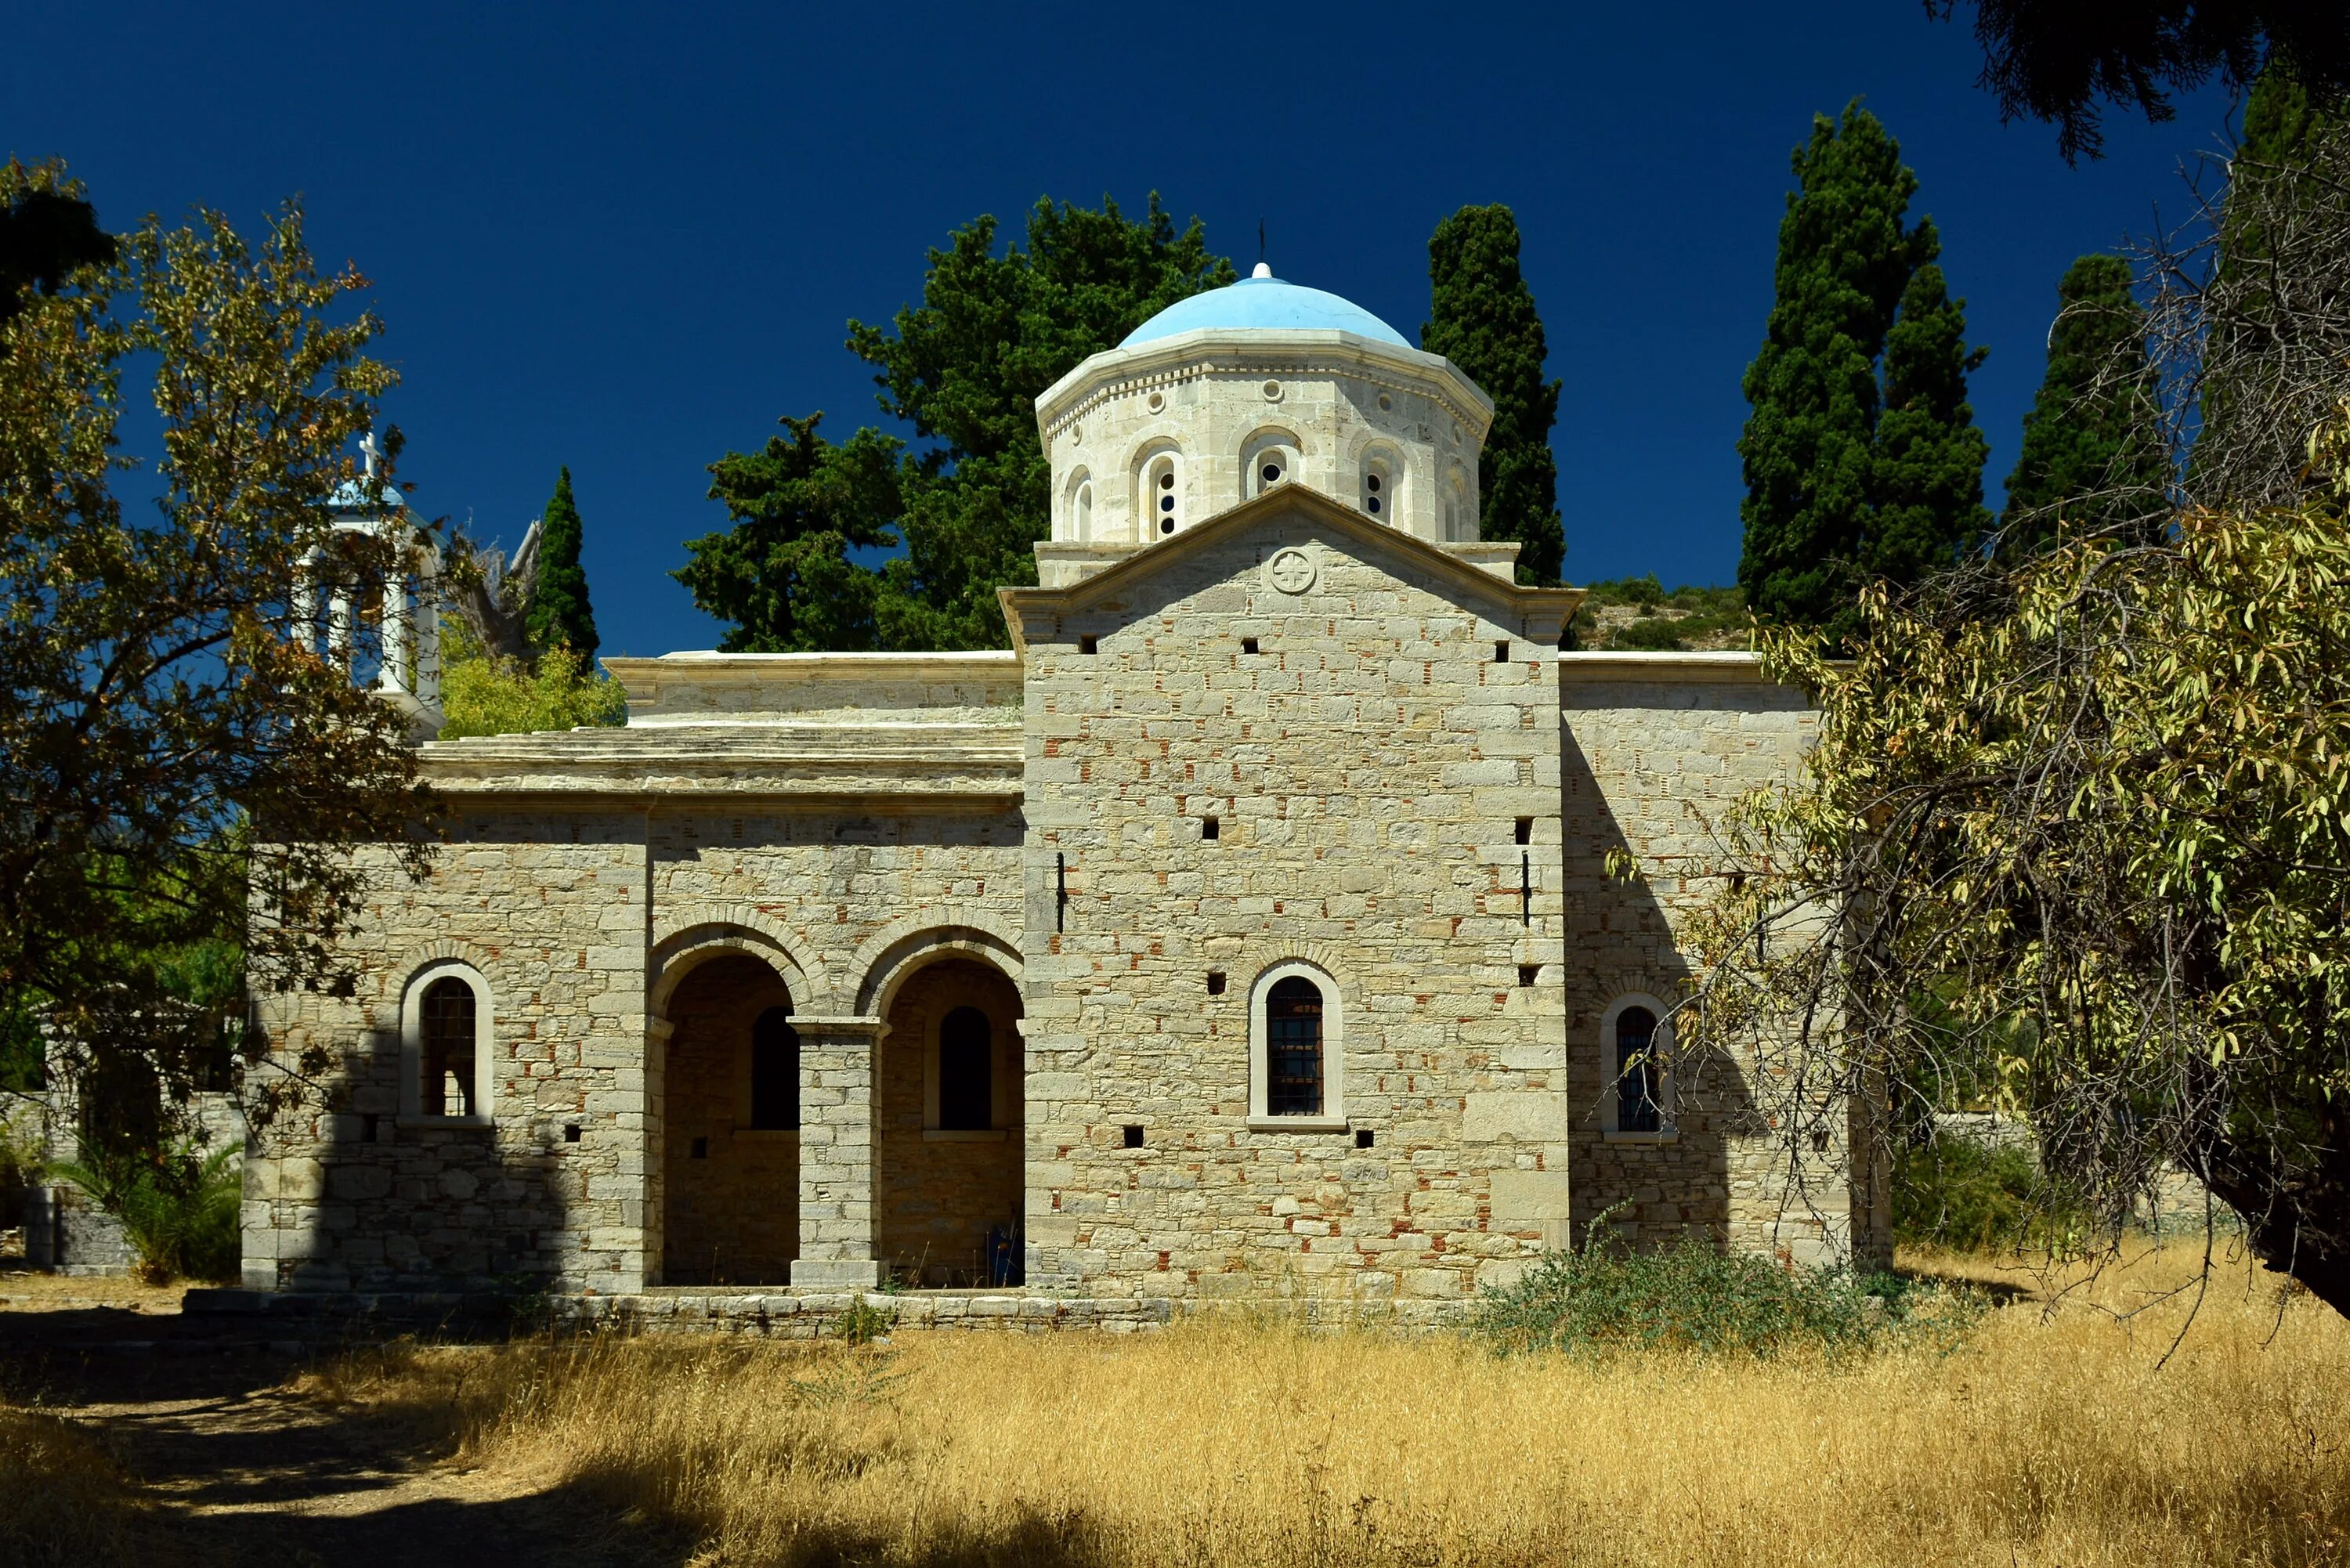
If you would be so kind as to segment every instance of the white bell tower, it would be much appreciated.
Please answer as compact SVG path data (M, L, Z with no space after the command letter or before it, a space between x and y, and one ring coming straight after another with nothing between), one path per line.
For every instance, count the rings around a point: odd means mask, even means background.
M418 535L398 491L377 482L380 451L371 432L359 442L365 477L338 486L331 499L334 534L375 541L386 565L359 582L329 545L315 550L304 563L292 597L296 633L311 649L352 668L363 615L376 622L377 660L369 690L409 714L411 736L423 741L436 736L444 720L441 687L441 561L437 549Z

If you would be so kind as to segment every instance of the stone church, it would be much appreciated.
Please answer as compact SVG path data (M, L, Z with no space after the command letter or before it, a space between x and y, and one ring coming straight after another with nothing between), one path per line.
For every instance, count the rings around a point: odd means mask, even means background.
M1597 1221L1640 1245L1695 1233L1799 1262L1878 1251L1886 1219L1832 1176L1804 1175L1749 1103L1739 1062L1697 1070L1671 1044L1687 966L1674 920L1710 890L1709 821L1743 793L1796 769L1812 719L1745 654L1563 652L1579 592L1517 586L1514 544L1479 540L1478 458L1492 404L1464 374L1356 306L1258 274L1174 306L1066 376L1036 405L1054 493L1037 587L1003 589L1008 651L612 658L629 701L627 727L424 743L424 773L452 805L449 841L421 884L386 871L355 946L358 995L264 998L270 1047L288 1059L318 1043L337 1064L327 1095L260 1133L246 1164L245 1283L288 1292L450 1291L524 1280L576 1297L763 1286L773 1296L874 1286L1109 1304L1286 1294L1439 1320ZM1617 849L1638 855L1644 878L1608 876Z

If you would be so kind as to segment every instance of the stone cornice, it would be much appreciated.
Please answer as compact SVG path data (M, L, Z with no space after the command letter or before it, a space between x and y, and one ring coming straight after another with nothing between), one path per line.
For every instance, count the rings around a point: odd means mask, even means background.
M1007 800L1019 796L1024 740L1018 724L779 725L721 721L704 724L501 736L430 743L419 749L425 778L432 786L455 796L669 798L684 795L842 798Z
M1747 650L1662 651L1560 651L1557 661L1562 683L1652 682L1777 684L1763 674L1759 656Z
M1135 347L1110 350L1089 358L1041 395L1035 403L1039 434L1047 445L1068 425L1107 400L1150 388L1162 388L1205 376L1345 377L1391 390L1429 396L1482 441L1493 419L1493 406L1487 395L1445 358L1336 330L1274 332L1203 328Z
M899 711L951 706L939 699L941 689L992 690L1000 706L1017 706L1022 675L1017 654L1009 649L971 651L758 654L691 651L650 658L608 657L602 663L622 684L631 706L631 729L735 717L743 709L785 713L811 706L810 691L829 686L858 693L858 707Z

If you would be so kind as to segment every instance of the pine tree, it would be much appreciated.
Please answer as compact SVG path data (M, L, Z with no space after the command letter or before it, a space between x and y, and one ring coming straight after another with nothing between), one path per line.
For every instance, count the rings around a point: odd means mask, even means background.
M793 437L772 439L763 452L727 454L712 466L712 497L727 502L733 527L692 542L693 561L677 573L703 610L735 623L727 649L981 649L1006 644L997 587L1036 582L1033 544L1049 535L1049 461L1037 443L1034 399L1087 357L1115 346L1151 315L1192 294L1235 281L1230 260L1208 252L1198 219L1179 231L1153 192L1145 216L1128 220L1112 201L1097 211L1042 200L1028 214L1025 246L998 244L997 220L981 216L930 253L920 304L902 307L886 327L851 320L848 348L875 369L882 409L930 444L918 457L898 437L867 427L836 447L814 431L816 418L784 420ZM846 549L903 540L906 553L874 568L848 559Z
M2145 312L2132 292L2132 273L2125 260L2106 254L2076 258L2059 282L2059 310L2049 334L2047 367L2033 407L2024 414L2022 450L2007 482L2007 499L2001 519L2000 547L2003 554L2025 555L2065 534L2123 530L2160 508L2165 473L2161 439L2148 379Z
M1981 364L1987 351L1965 345L1964 301L1950 299L1939 265L1927 263L1910 275L1885 345L1883 407L1876 431L1871 506L1864 528L1859 564L1866 575L1908 584L1956 563L1961 551L1978 545L1991 521L1982 503L1982 472L1989 450L1967 400L1967 375ZM1920 224L1921 248L1939 247L1929 223Z
M542 523L539 570L525 625L533 644L543 650L566 646L584 663L592 663L599 643L590 604L588 580L581 561L582 526L574 498L568 466L563 467Z
M690 563L674 573L704 612L734 623L719 645L723 651L786 652L870 649L877 645L876 607L880 575L848 559L849 548L884 546L892 542L887 523L900 513L900 441L868 427L837 447L817 434L821 415L782 419L789 437L775 437L757 453L731 453L712 466L711 499L725 502L733 527L689 542Z
M1431 318L1422 328L1422 348L1449 358L1495 400L1494 421L1480 458L1481 533L1485 540L1519 540L1518 579L1532 586L1556 586L1565 549L1556 496L1557 470L1549 438L1555 421L1562 382L1544 379L1547 338L1521 268L1521 235L1509 206L1465 206L1440 223L1430 240Z
M1797 183L1780 227L1774 300L1763 346L1743 379L1752 413L1739 444L1748 493L1741 510L1746 531L1739 580L1758 616L1832 628L1847 623L1859 583L1880 572L1905 582L1954 556L1987 522L1980 503L1983 443L1965 399L1965 379L1982 356L1965 348L1962 303L1950 301L1938 265L1939 238L1929 221L1904 223L1918 181L1883 126L1855 101L1836 121L1816 116L1810 140L1792 155Z

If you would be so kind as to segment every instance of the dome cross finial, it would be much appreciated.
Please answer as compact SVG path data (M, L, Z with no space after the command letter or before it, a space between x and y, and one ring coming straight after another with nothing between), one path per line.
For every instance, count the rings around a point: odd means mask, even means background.
M1261 260L1254 267L1252 274L1252 279L1271 279L1274 275L1268 264Z

